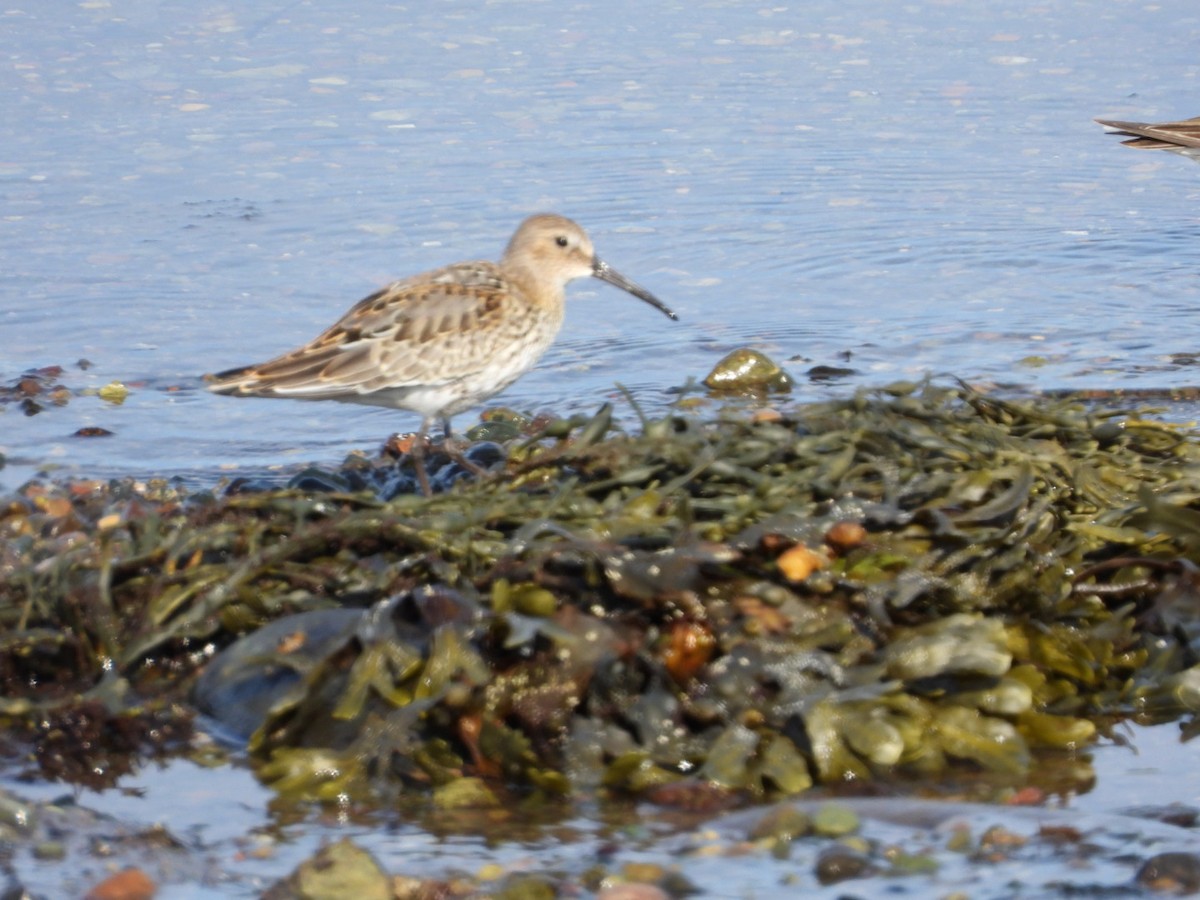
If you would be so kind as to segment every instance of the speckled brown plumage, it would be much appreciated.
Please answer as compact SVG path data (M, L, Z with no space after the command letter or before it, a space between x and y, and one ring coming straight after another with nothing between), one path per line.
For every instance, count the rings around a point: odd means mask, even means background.
M585 231L571 220L555 215L536 215L521 223L498 264L484 261L459 263L392 283L358 302L340 320L309 343L266 362L225 371L210 377L209 390L226 395L341 401L414 410L422 416L421 437L435 419L441 419L449 432L449 417L497 393L528 371L554 340L562 324L566 283L588 274L615 285L649 303L673 319L676 315L652 295L599 260Z

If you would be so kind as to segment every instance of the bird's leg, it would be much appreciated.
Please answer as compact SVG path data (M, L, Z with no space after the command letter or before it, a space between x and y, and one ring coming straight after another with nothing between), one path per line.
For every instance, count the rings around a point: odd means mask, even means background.
M458 447L452 436L449 417L442 417L443 431L443 451L454 461L458 463L477 477L483 477L489 474L488 470L468 459Z
M410 451L410 455L420 488L424 497L429 498L433 494L425 464L425 450L428 430L431 423L431 418L423 418L419 431L414 437Z

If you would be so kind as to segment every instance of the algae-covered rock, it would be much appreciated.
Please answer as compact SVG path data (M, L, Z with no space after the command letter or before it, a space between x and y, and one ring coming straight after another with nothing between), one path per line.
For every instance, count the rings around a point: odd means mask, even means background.
M553 880L546 876L528 873L519 873L510 876L490 895L496 900L554 900L559 896L559 892Z
M1025 771L1030 761L1028 747L1015 726L1006 720L985 716L977 711L963 708L950 707L937 710L934 716L932 736L947 755L973 761L986 770L1004 773L1019 773Z
M463 777L439 786L433 791L433 806L440 810L496 808L501 803L493 791L479 778Z
M842 837L857 832L861 824L860 818L854 810L846 806L834 803L829 803L820 807L812 817L812 829L815 834L826 837Z
M372 855L347 838L324 847L303 863L286 879L274 885L263 894L264 900L343 900L350 898L357 900L392 900L391 881Z
M776 807L764 815L750 828L747 837L754 841L766 839L790 841L808 834L812 831L813 825L811 815L789 804L783 804Z
M604 773L603 782L606 787L638 794L647 792L653 788L674 783L682 777L678 774L670 772L655 763L648 754L637 752L628 752L616 758L609 764ZM734 759L729 766L729 777L734 778L742 777Z
M791 378L773 361L763 353L747 348L742 348L733 351L720 360L704 379L704 384L713 390L726 392L745 393L786 392L791 390L793 383Z
M117 381L113 381L98 389L97 394L101 399L116 405L122 404L129 395L129 389L123 384Z
M823 885L835 884L847 880L867 877L877 872L877 868L865 854L845 847L833 846L822 851L814 867L814 874L818 882Z
M1096 724L1087 719L1060 715L1052 715L1031 711L1024 711L1017 719L1017 725L1020 731L1033 746L1066 750L1076 750L1091 742L1096 733Z
M848 747L877 767L893 766L904 756L905 744L904 736L894 723L894 713L887 708L864 702L855 704L843 704L838 707L839 719L837 727Z
M1010 674L985 687L956 691L953 695L955 701L963 705L974 706L982 712L993 715L1016 716L1031 710L1034 703L1034 693L1031 686Z
M753 731L743 726L735 724L726 730L712 745L704 766L701 771L702 776L716 783L727 787L738 788L748 787L752 781L751 763L759 745L759 738Z
M899 631L884 653L889 673L895 677L910 680L946 675L974 675L998 677L1008 672L1013 658L1007 647L1007 637L1003 622L976 614L960 613L913 628Z

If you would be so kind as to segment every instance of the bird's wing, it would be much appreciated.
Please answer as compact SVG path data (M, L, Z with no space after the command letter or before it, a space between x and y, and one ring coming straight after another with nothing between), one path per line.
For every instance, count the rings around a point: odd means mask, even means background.
M210 388L219 393L323 399L370 393L383 389L447 383L483 367L488 355L470 351L476 342L486 339L486 334L503 328L505 302L512 290L493 263L477 262L459 264L393 283L360 300L341 319L308 344L266 362L216 374Z
M1181 147L1200 148L1200 116L1177 122L1153 124L1096 119L1099 124L1116 129L1118 133L1130 136L1132 140L1123 141L1124 145L1142 149L1169 149Z

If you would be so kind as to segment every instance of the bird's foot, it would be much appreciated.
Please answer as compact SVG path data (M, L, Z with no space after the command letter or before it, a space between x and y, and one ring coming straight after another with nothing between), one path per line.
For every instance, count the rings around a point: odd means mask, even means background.
M393 435L385 444L383 452L399 459L410 461L419 488L424 496L431 497L435 490L443 490L467 472L479 479L495 475L497 465L507 458L501 445L486 441L462 445L453 438L445 438L436 445L419 433L410 435ZM432 460L432 478L429 464Z
M449 458L477 477L483 477L490 474L490 469L480 465L472 460L454 438L445 437L439 447Z

